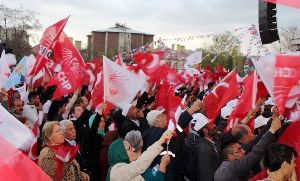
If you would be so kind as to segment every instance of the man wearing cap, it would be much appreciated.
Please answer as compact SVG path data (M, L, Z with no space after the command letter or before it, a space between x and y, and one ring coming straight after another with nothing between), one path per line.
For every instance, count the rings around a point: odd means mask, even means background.
M145 133L143 140L144 140L144 145L143 150L145 150L161 137L161 136L166 130L168 124L167 121L167 117L165 113L163 112L166 110L162 109L164 110L153 110L148 113L146 118L150 127Z
M199 176L199 180L209 181L213 181L214 175L215 170L218 168L221 163L220 155L219 157L221 142L224 140L220 140L217 135L216 125L213 123L209 123L209 121L203 114L199 113L193 115L193 119L195 123L193 129L199 135L199 139L197 145L197 153L198 159L197 157Z
M143 136L145 130L149 129L149 126L147 121L144 117L144 115L142 111L140 109L136 108L136 101L135 101L131 104L129 104L123 107L122 111L122 115L126 117L126 119L120 123L119 131L120 137L124 138L129 131L133 130L137 130L141 132Z

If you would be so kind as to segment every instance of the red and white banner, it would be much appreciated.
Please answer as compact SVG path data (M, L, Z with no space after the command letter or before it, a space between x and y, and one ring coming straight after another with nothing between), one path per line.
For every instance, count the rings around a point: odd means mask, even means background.
M121 108L123 108L127 106L132 102L137 93L142 87L145 82L143 81L145 80L140 79L139 76L123 67L122 67L104 56L103 59L103 72L104 90L104 94L105 100L106 100Z
M56 99L73 92L84 84L84 79L86 76L85 67L85 63L77 49L74 46L66 34L62 33L54 48L55 56L56 59L59 60L62 68L61 69L54 78L53 78L49 81L48 86L55 85L57 85L56 91L55 91L53 99Z
M269 55L262 58L258 60L254 60L253 62L258 73L261 79L264 83L268 91L274 99L274 101L279 110L279 114L282 115L284 114L285 108L292 108L300 96L300 83L298 82L300 78L300 56L295 54L290 55L284 54L286 55L282 55Z
M66 18L48 27L44 32L42 37L40 41L39 47L39 51L36 57L38 59L37 60L33 68L30 73L31 75L35 75L43 68L47 61L47 60L53 56L53 50L56 44L56 42L60 36L60 35L63 31L64 28L67 22L69 17Z

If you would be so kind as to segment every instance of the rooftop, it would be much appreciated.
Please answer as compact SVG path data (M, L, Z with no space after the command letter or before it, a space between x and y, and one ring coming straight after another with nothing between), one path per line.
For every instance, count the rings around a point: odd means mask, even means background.
M147 33L134 30L133 30L130 28L126 27L126 25L124 24L115 23L117 24L113 27L111 27L107 29L97 30L91 32L108 32L123 33L139 34L152 35L154 34L151 34Z

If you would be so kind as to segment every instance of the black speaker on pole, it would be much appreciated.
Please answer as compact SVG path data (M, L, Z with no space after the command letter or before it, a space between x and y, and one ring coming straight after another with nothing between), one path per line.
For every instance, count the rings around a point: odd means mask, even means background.
M273 42L279 40L279 38L277 26L277 22L276 13L277 13L276 4L267 2L262 1L264 0L259 0L259 28L262 44L268 44Z

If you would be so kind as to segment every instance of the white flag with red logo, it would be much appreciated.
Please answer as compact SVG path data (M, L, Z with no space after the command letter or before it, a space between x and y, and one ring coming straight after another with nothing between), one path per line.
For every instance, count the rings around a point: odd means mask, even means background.
M145 82L145 80L139 78L139 76L123 67L122 67L104 56L103 59L103 69L104 91L104 95L105 99L112 103L116 106L123 108L132 102L138 91L141 89Z
M36 57L37 60L33 68L30 73L31 75L35 75L43 68L47 61L47 60L53 56L53 50L56 45L56 42L60 36L67 22L69 17L66 18L48 27L44 32L42 37L40 41L39 47L39 51Z
M48 86L55 85L57 85L56 91L55 91L53 99L56 99L73 92L83 85L85 83L84 79L86 76L85 67L85 63L80 54L66 35L65 33L62 33L59 39L56 44L54 51L55 53L55 58L60 61L61 67L62 67L60 71L58 72L56 76L49 81Z
M237 72L233 71L230 73L215 87L203 100L206 110L206 115L209 119L214 120L217 116L219 113L221 109L226 103L240 95L239 86L237 82L236 75L236 73Z

